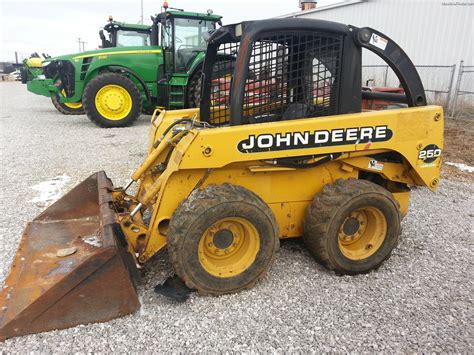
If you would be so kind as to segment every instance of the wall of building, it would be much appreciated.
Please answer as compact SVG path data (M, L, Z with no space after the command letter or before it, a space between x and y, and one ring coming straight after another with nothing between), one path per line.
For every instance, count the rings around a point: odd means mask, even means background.
M327 10L323 11L324 7L317 8L306 12L299 12L288 15L305 18L316 18L349 24L361 27L372 27L386 34L398 43L407 53L414 63L428 65L448 65L457 64L461 59L470 64L474 64L473 55L474 29L473 21L474 15L474 6L442 5L449 3L473 3L469 0L458 1L450 0L366 0L359 2L353 2L349 6L332 7ZM381 63L374 57L368 57L364 64L376 64Z
M474 65L474 0L347 0L338 4L331 4L327 6L319 6L314 10L300 11L282 16L287 17L315 18L349 24L359 27L371 27L380 31L390 37L401 46L415 64L421 77L430 102L442 104L448 106L453 96L459 70L459 64L462 59L465 65ZM398 80L393 72L384 68L364 67L363 72L363 80L374 79L373 84L377 86L398 86ZM363 66L385 64L382 60L367 50L363 51ZM462 90L474 91L474 82L466 75L462 82ZM447 66L445 67L420 67L424 65ZM472 95L463 99L472 100ZM455 72L450 66L456 65ZM450 90L452 95L447 95Z

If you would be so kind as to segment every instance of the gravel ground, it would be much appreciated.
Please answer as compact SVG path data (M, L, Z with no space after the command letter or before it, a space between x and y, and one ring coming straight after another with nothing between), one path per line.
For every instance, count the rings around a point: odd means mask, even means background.
M298 240L283 242L276 262L265 279L251 290L221 297L201 297L193 294L185 304L175 304L153 293L152 287L165 279L171 272L166 253L161 253L150 263L144 285L138 290L143 304L141 312L107 323L80 326L70 329L10 339L0 345L0 350L8 352L53 351L83 352L110 351L263 351L326 351L473 352L472 304L474 184L443 180L440 188L433 193L423 188L414 190L410 212L404 221L400 243L390 259L377 272L353 277L339 277L318 265ZM124 184L131 171L144 159L149 116L143 116L133 127L122 129L100 129L91 124L85 116L64 116L55 111L49 99L31 94L20 83L0 83L0 96L2 200L0 216L0 285L6 277L25 224L44 209L44 203L38 201L39 192L31 187L64 174L70 177L57 180L65 192L95 171L105 170L116 184Z

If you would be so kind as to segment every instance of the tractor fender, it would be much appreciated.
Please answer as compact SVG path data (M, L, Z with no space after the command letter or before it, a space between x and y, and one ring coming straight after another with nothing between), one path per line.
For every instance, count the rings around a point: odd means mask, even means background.
M196 58L190 67L187 72L189 75L191 78L198 69L203 67L205 56L204 52L201 52ZM237 59L233 56L218 54L217 57L217 61L222 60L235 60Z
M190 77L195 73L195 71L199 69L200 66L201 68L204 61L205 55L203 51L196 56L191 64L188 69L187 72L188 73Z
M104 70L105 69L114 72L122 71L127 73L132 76L139 82L145 93L147 100L149 101L151 100L151 96L150 91L143 79L136 72L129 68L121 66L116 65L112 65L110 66L105 66L97 68L92 72L87 75L85 82L88 82L94 74L96 74Z

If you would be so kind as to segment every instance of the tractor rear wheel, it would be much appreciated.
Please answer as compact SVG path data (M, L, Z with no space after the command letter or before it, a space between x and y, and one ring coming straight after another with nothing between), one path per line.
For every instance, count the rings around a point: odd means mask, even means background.
M51 98L53 105L57 110L63 114L68 115L80 115L85 113L81 102L75 103L61 103L60 100L60 94L55 93ZM62 89L61 94L61 95L65 95L64 89L63 91Z
M184 281L189 288L198 290L202 294L220 295L250 288L260 279L265 276L274 259L279 246L278 227L271 209L254 193L242 187L226 183L222 185L209 185L205 189L193 191L190 196L179 205L172 217L168 233L168 250L175 273Z
M329 269L341 274L355 274L366 273L376 268L389 258L398 241L398 237L401 229L401 218L398 204L390 192L382 187L366 180L357 180L353 179L345 180L340 179L333 184L325 186L322 192L317 194L306 210L303 225L303 239L307 247L316 259Z
M202 72L202 67L201 69L197 69L190 78L187 90L187 97L188 107L191 108L199 107L200 106L201 94L201 88L202 80L201 76Z
M140 93L135 84L127 77L123 75L114 73L104 73L90 80L86 86L83 95L83 102L85 111L89 119L98 126L106 128L119 127L123 127L131 125L140 115L142 108Z

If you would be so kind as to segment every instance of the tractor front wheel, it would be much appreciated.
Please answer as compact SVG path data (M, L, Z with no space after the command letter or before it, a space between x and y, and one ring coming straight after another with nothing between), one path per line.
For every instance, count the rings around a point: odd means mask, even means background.
M355 274L366 273L376 268L389 258L393 249L397 244L398 238L401 228L401 218L398 204L390 192L384 188L369 181L352 179L346 180L341 179L332 184L325 186L322 192L317 194L306 210L303 225L303 240L308 249L316 259L329 269L341 274Z
M104 73L90 80L85 88L83 96L83 102L85 111L89 119L94 123L100 127L108 128L129 126L139 117L142 110L142 105L139 91L135 84L127 77L123 75L114 73Z
M83 106L81 102L73 103L61 103L60 100L60 94L54 93L51 98L54 107L61 113L67 115L80 115L85 113L84 110ZM66 91L62 90L61 95L65 96L65 92Z
M205 189L193 191L190 196L179 205L172 217L168 233L168 250L175 273L184 281L189 288L198 290L201 294L220 295L250 288L265 275L273 261L279 246L278 228L272 211L260 198L250 191L242 187L229 184L209 185Z

